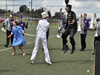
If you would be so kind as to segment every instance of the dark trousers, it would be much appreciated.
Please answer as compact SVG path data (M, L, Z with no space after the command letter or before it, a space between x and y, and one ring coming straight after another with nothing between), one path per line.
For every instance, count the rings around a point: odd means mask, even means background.
M6 33L6 45L9 45L9 38L8 37L11 33L12 32L7 30ZM11 45L13 42L13 34L11 37Z
M48 41L49 34L49 30L48 28L46 35L47 41Z
M95 75L100 75L100 37L99 39L95 41L95 52L96 50L95 55Z
M75 43L74 36L76 33L77 29L75 28L67 28L65 32L63 33L62 34L63 47L64 49L64 47L68 41L67 40L68 35L70 35L70 42L73 48L74 46L75 48Z
M95 47L96 41L100 41L100 37L94 37L94 53L95 51Z
M86 38L87 34L81 34L81 46L82 50L84 48L86 48Z

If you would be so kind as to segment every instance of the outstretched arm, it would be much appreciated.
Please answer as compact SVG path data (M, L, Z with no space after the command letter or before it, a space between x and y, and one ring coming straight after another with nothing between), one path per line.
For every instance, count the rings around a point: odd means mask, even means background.
M13 34L12 33L7 37L10 38Z

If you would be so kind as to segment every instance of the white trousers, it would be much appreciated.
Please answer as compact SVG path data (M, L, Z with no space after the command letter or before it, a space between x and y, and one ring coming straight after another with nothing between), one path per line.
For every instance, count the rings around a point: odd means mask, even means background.
M50 62L50 58L48 49L47 45L47 41L46 36L41 36L37 35L36 38L35 42L35 46L33 50L32 55L30 59L31 60L35 60L38 50L39 46L40 39L42 41L43 49L44 47L45 60L46 62Z

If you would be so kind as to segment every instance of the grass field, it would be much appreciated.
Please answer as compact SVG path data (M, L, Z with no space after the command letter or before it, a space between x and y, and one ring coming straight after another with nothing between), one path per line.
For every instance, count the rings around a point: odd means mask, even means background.
M54 64L52 65L47 65L44 60L44 54L42 50L42 44L40 43L39 51L38 52L35 62L35 64L30 64L30 59L32 51L34 47L35 36L29 36L25 35L25 37L27 44L23 47L26 54L25 58L24 56L23 58L22 53L21 51L17 46L16 51L17 54L15 56L11 56L11 54L13 51L13 50L10 43L9 48L6 48L4 47L5 43L6 35L5 37L5 32L3 32L0 30L0 75L93 75L94 71L94 62L95 61L90 59L92 58L94 59L94 56L92 55L93 47L94 31L89 31L87 37L87 46L86 51L82 52L80 50L81 47L80 42L80 34L78 31L77 34L75 36L76 45L76 49L75 53L71 55L70 53L71 49L71 46L69 42L69 44L70 50L66 53L65 54L61 51L62 45L62 39L60 39L56 38L57 32L57 27L51 26L50 28L50 32L48 44L49 52L50 52L51 62ZM26 31L27 34L30 34L35 35L35 32L36 26L32 26L30 25L28 29ZM0 25L0 29L1 29L2 25ZM90 70L88 73L87 70Z

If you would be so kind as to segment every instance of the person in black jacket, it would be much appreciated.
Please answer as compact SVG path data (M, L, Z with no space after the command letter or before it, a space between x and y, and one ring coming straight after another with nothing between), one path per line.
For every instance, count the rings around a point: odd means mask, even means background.
M65 10L68 12L67 17L66 29L64 33L62 34L63 48L65 54L66 52L69 48L67 42L69 42L65 39L69 36L67 35L70 35L70 42L72 46L71 54L73 54L75 50L75 42L74 37L77 31L77 25L76 16L75 12L71 11L72 6L68 4L68 6L67 4Z

